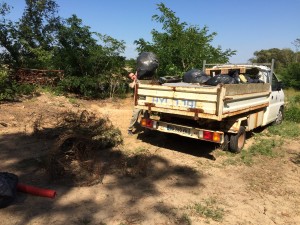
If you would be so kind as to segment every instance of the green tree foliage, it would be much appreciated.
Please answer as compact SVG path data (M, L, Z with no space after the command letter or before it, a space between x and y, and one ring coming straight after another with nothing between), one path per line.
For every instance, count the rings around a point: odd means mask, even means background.
M281 74L281 78L284 83L286 87L291 87L300 90L300 63L292 63L288 65L287 66L286 68L282 70Z
M92 32L90 31L90 27L82 25L82 20L75 15L71 15L73 16L64 21L64 24L61 24L58 31L58 44L55 50L55 63L57 67L64 70L67 75L73 75L82 76L87 75L87 73L89 66L90 49L96 47L96 40L92 38Z
M0 42L1 52L0 56L2 63L7 63L20 64L20 55L19 50L21 49L21 45L17 40L18 32L17 27L16 23L15 25L12 21L6 19L6 14L7 16L10 12L11 8L7 3L1 3L0 6Z
M125 58L121 56L125 49L125 45L124 41L119 41L107 35L92 32L89 27L82 24L82 20L75 15L65 20L57 16L58 12L58 6L55 0L26 0L26 5L22 17L16 22L11 21L6 18L11 9L8 4L4 3L0 4L0 59L4 64L8 64L14 67L24 67L38 69L61 69L65 71L65 80L61 82L60 87L64 90L68 90L86 96L94 97L101 96L108 96L112 97L115 93L124 92L125 83L124 76Z
M266 63L266 62L270 63L272 59L275 59L275 70L279 75L281 79L285 85L285 87L290 87L300 89L300 54L299 50L300 46L300 40L298 37L292 44L296 47L296 51L289 49L281 49L275 48L263 50L258 51L254 52L254 57L250 61L254 63Z
M13 98L14 92L12 85L9 79L9 75L8 70L9 69L0 67L0 101L4 100L8 100Z
M137 48L138 52L148 51L152 51L158 56L160 65L158 71L159 75L175 75L186 71L193 68L202 68L203 60L207 60L208 62L221 63L228 62L229 57L235 54L235 51L230 50L230 49L223 51L220 46L216 48L211 45L211 43L216 35L215 32L209 34L209 30L206 26L201 29L197 26L190 25L188 26L186 22L180 22L180 20L173 11L168 8L162 3L158 4L158 9L161 14L159 15L153 15L152 19L162 24L162 30L165 32L160 32L154 29L151 31L153 43L148 42L143 39L136 40L135 43L138 47Z
M297 58L297 53L295 52L290 49L283 49L274 48L270 49L257 51L254 52L254 57L249 60L253 63L271 63L272 59L275 59L275 69L279 72L290 64L296 62Z
M90 31L90 27L83 25L81 20L76 15L72 15L70 18L66 19L59 29L58 34L58 44L55 50L55 63L57 67L64 70L67 75L78 76L99 76L107 73L120 72L120 68L124 67L125 59L119 55L125 51L125 45L124 41L119 41L109 36L96 33Z
M124 76L125 58L119 55L125 51L125 45L124 41L119 41L107 35L104 35L90 31L90 27L83 25L81 20L76 15L72 15L70 18L66 19L59 29L58 36L58 44L55 49L55 63L56 67L64 70L67 77L60 84L63 89L78 94L89 97L113 97L115 93L124 92Z
M2 17L0 23L0 44L4 49L2 57L6 63L12 64L17 67L48 68L52 66L52 55L54 40L55 42L57 28L60 23L60 19L57 15L57 10L58 6L54 0L26 0L26 6L22 18L17 22L13 22L4 18L9 11L9 7L4 2L2 9Z

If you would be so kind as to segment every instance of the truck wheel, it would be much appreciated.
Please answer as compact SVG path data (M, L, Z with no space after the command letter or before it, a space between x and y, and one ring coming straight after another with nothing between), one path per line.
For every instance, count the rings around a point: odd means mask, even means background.
M227 134L224 134L224 142L221 144L220 148L224 151L228 151L229 149L229 134L225 133Z
M241 126L237 134L232 134L230 137L230 144L229 142L230 151L237 153L241 152L242 149L245 143L246 135L245 127Z
M282 106L279 110L279 112L278 112L276 120L273 122L273 125L278 125L282 123L283 119L283 108Z

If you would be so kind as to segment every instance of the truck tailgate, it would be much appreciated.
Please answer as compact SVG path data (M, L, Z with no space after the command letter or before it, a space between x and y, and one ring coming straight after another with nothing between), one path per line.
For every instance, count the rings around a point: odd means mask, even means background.
M219 120L229 116L267 106L270 93L270 84L230 84L214 86L204 86L181 83L173 83L175 84L159 85L139 84L137 87L135 97L135 102L136 108L146 109L153 111L180 115L194 117L195 119L200 118L205 118Z

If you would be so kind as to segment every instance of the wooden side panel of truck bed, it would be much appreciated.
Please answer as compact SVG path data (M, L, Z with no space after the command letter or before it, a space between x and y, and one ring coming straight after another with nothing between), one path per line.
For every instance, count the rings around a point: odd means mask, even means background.
M137 87L135 98L136 108L144 109L153 111L173 114L194 117L194 119L203 118L218 120L245 112L268 106L270 91L270 84L230 84L214 86L204 86L181 83L175 83L173 84L158 85L140 84Z

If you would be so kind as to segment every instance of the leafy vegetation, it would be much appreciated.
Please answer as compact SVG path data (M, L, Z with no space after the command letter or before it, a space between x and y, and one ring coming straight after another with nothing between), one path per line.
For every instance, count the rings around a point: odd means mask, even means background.
M65 19L58 16L58 6L55 0L26 0L26 5L22 17L16 22L10 20L6 17L10 13L11 7L6 3L0 4L0 44L1 48L0 57L0 62L13 68L52 69L57 69L64 70L65 80L60 85L61 90L75 91L75 93L88 97L110 97L123 93L126 80L120 79L116 82L110 83L114 74L124 77L127 72L124 70L125 64L125 58L121 56L125 49L125 45L124 41L119 41L107 35L92 32L88 26L83 25L82 20L75 15ZM5 91L5 97L2 92L2 98L7 98L15 94L11 87ZM9 81L1 76L1 82L9 86ZM103 87L103 83L109 87L99 92L99 87Z
M253 157L259 155L271 157L275 157L280 155L280 151L277 151L277 148L280 148L283 144L282 138L286 138L291 139L296 138L300 136L300 125L299 127L300 119L300 97L299 92L292 89L288 89L290 90L286 90L286 105L284 113L284 121L280 125L272 126L268 126L268 133L264 134L260 134L260 137L256 133L255 139L255 143L251 145L248 149L242 151L241 155L241 159L244 164L251 165L253 162ZM230 164L235 160L231 160L226 163Z
M296 88L296 89L300 90L300 62L296 62L294 63L288 64L286 68L282 69L281 76L282 79L286 87Z
M0 68L0 101L7 100L14 100L15 96L18 95L28 95L35 92L36 88L34 85L26 84L18 84L11 79L9 69L4 67L2 68Z
M285 115L285 120L292 122L300 123L300 94L294 94L292 95L287 97L287 108L286 106L284 117ZM289 95L291 91L289 91L288 93Z
M206 218L215 220L216 221L222 221L222 220L224 216L224 209L217 206L217 204L216 200L212 198L209 198L200 203L195 203L193 207L192 208L196 214L197 214Z
M261 155L270 157L274 157L278 155L278 152L275 151L276 148L281 146L283 143L283 141L281 140L270 139L262 138L258 138L255 143L256 144L251 145L249 149L242 151L241 156L242 161L246 164L249 165L251 165L253 161L253 156Z
M11 99L13 98L14 92L10 81L9 80L8 72L7 69L3 68L0 68L0 101L2 100L6 100Z
M275 70L283 82L286 87L290 87L295 88L299 90L300 88L300 52L297 50L300 46L300 39L296 39L294 45L296 46L296 51L289 49L283 49L273 48L265 50L262 50L254 52L254 57L250 61L254 63L266 63L266 62L270 63L272 59L275 59Z
M217 34L216 32L209 33L209 30L207 26L201 28L195 25L189 25L185 22L181 22L180 20L171 9L167 8L163 3L157 4L160 14L153 15L152 19L157 22L162 24L162 30L165 32L160 32L155 29L151 31L153 42L151 43L146 41L142 38L134 42L136 43L138 52L148 51L152 51L156 53L159 59L160 65L158 69L158 73L160 76L169 75L178 75L193 68L202 68L203 60L207 60L208 62L221 63L225 63L229 61L229 57L236 53L230 49L222 51L221 47L214 48L211 43Z
M128 89L126 78L128 71L135 71L135 59L127 60L122 55L125 49L125 42L103 34L93 32L89 26L84 25L83 21L74 14L69 18L63 18L59 16L58 5L55 0L25 0L26 5L22 16L18 21L11 21L8 16L13 7L4 2L0 4L0 63L15 68L50 69L57 69L64 70L65 76L58 89L61 92L70 92L87 97L104 98L118 96L124 96ZM159 13L152 16L153 21L162 24L162 31L152 30L152 42L148 42L141 38L135 41L139 53L146 51L154 51L158 57L160 65L158 71L158 76L173 75L179 75L193 68L201 68L204 60L215 63L226 63L236 52L230 49L224 50L220 47L215 47L211 44L217 33L209 31L207 25L202 28L196 25L190 25L186 22L182 22L176 14L164 4L161 3L157 5ZM276 61L276 69L287 87L300 88L300 61L300 53L296 50L271 48L273 49L256 51L251 62L270 62L273 57ZM8 99L13 97L17 92L14 88L15 83L2 74L0 78L1 92L1 99ZM295 114L295 110L292 106L287 113L287 118ZM299 49L299 38L294 41L295 48ZM29 85L25 92L30 90Z
M269 133L272 135L277 135L281 137L288 138L295 138L299 136L300 136L300 129L299 124L294 122L288 121L283 121L283 123L279 125L274 126L270 126L268 129Z

